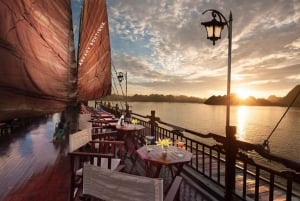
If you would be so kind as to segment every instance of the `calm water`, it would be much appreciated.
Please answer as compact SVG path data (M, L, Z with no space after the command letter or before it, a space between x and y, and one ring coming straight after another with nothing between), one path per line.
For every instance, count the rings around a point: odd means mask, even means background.
M225 136L225 128L226 106L212 106L203 104L183 103L176 103L130 102L131 108L136 114L149 115L151 110L155 110L157 115L162 121L200 132L204 134L211 132ZM230 124L237 127L237 138L247 142L262 144L263 142L271 132L284 113L286 109L285 107L248 106L247 106L231 106L231 119ZM300 162L300 156L298 152L300 148L300 108L291 108L277 129L269 140L272 153Z

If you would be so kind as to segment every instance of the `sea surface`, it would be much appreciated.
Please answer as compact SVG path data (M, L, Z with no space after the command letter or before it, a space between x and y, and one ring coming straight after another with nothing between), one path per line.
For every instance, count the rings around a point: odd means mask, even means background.
M150 110L155 110L156 114L162 121L176 125L205 134L212 133L219 134L225 136L226 108L225 106L215 106L203 104L191 103L172 103L150 102L129 102L130 108L134 113L137 113L143 115L150 115ZM240 140L256 144L262 144L268 137L287 109L286 107L260 106L231 106L230 111L230 125L238 127L237 128L236 138ZM300 156L299 152L300 148L300 108L291 108L289 110L275 131L269 139L270 152L285 158L300 162Z

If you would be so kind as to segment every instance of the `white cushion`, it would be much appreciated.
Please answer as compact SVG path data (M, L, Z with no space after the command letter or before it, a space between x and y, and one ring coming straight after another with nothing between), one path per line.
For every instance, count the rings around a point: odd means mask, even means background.
M91 141L92 137L89 129L84 129L84 130L76 132L76 133L69 135L69 152L72 152L85 145L89 142Z

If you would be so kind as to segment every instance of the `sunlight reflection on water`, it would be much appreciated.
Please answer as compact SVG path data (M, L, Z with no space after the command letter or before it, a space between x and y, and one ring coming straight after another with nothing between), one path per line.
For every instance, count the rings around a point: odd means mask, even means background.
M150 115L150 110L155 110L157 115L162 121L174 124L186 128L197 131L204 134L213 133L225 136L225 128L226 106L214 106L202 104L184 103L166 103L144 102L131 102L132 110L136 113L143 115ZM253 106L231 106L231 125L237 126L237 139L245 141L261 145L271 132L285 111L286 107ZM271 152L290 159L295 160L300 162L300 157L297 152L300 148L300 108L291 108L291 109L281 123L269 140L270 144Z

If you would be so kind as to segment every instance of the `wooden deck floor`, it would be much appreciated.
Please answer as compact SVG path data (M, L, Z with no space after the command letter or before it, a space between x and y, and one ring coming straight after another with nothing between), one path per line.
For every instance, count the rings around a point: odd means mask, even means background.
M56 145L61 147L56 157L55 163L46 167L43 171L33 175L28 181L13 189L4 197L3 201L68 201L69 199L70 178L69 167L69 159L67 153L66 142L61 142ZM180 201L198 201L213 200L208 197L206 197L201 193L191 186L184 180L180 188ZM138 161L135 167L136 167L132 173L138 175L143 175L143 164ZM130 158L126 158L125 162L126 166L125 172L130 172L132 164ZM162 175L166 180L166 185L170 176L167 169L162 169Z
M30 178L28 182L24 183L16 189L12 189L2 201L67 201L69 198L70 174L69 173L69 159L66 153L66 150L63 142L58 145L61 146L61 150L58 154L54 164L45 168L44 171L34 175Z
M69 197L70 179L68 151L67 140L54 143L52 143L53 131L57 118L54 114L53 119L37 124L32 127L28 128L28 132L23 129L21 133L16 134L17 137L12 136L9 141L5 142L0 140L0 200L7 201L68 201ZM214 200L214 197L209 194L204 186L200 186L199 182L191 186L192 181L185 178L180 188L180 201L197 201ZM144 174L143 164L140 160L133 172L130 171L132 164L130 158L126 158L125 162L126 166L125 172L140 175ZM247 176L247 198L252 199L254 195L254 184L255 176ZM259 183L260 193L260 200L268 200L267 182L262 181ZM236 186L237 191L241 191L243 181L241 178L242 173L240 169L237 169ZM285 195L280 189L274 188L274 200L285 200ZM167 168L162 170L160 176L164 178L166 185L168 185L170 174ZM212 177L216 178L217 161L212 158ZM225 166L221 163L220 183L224 184ZM203 161L204 164L209 164L209 158L199 156L198 161ZM208 184L205 180L204 185L210 186L215 191L212 193L216 194L217 189L216 185ZM209 176L209 169L204 169L204 174ZM198 174L190 178L198 178L202 176ZM293 197L293 200L298 201L299 197ZM11 169L16 171L7 171ZM11 164L9 160L13 161ZM203 180L206 178L203 176Z

